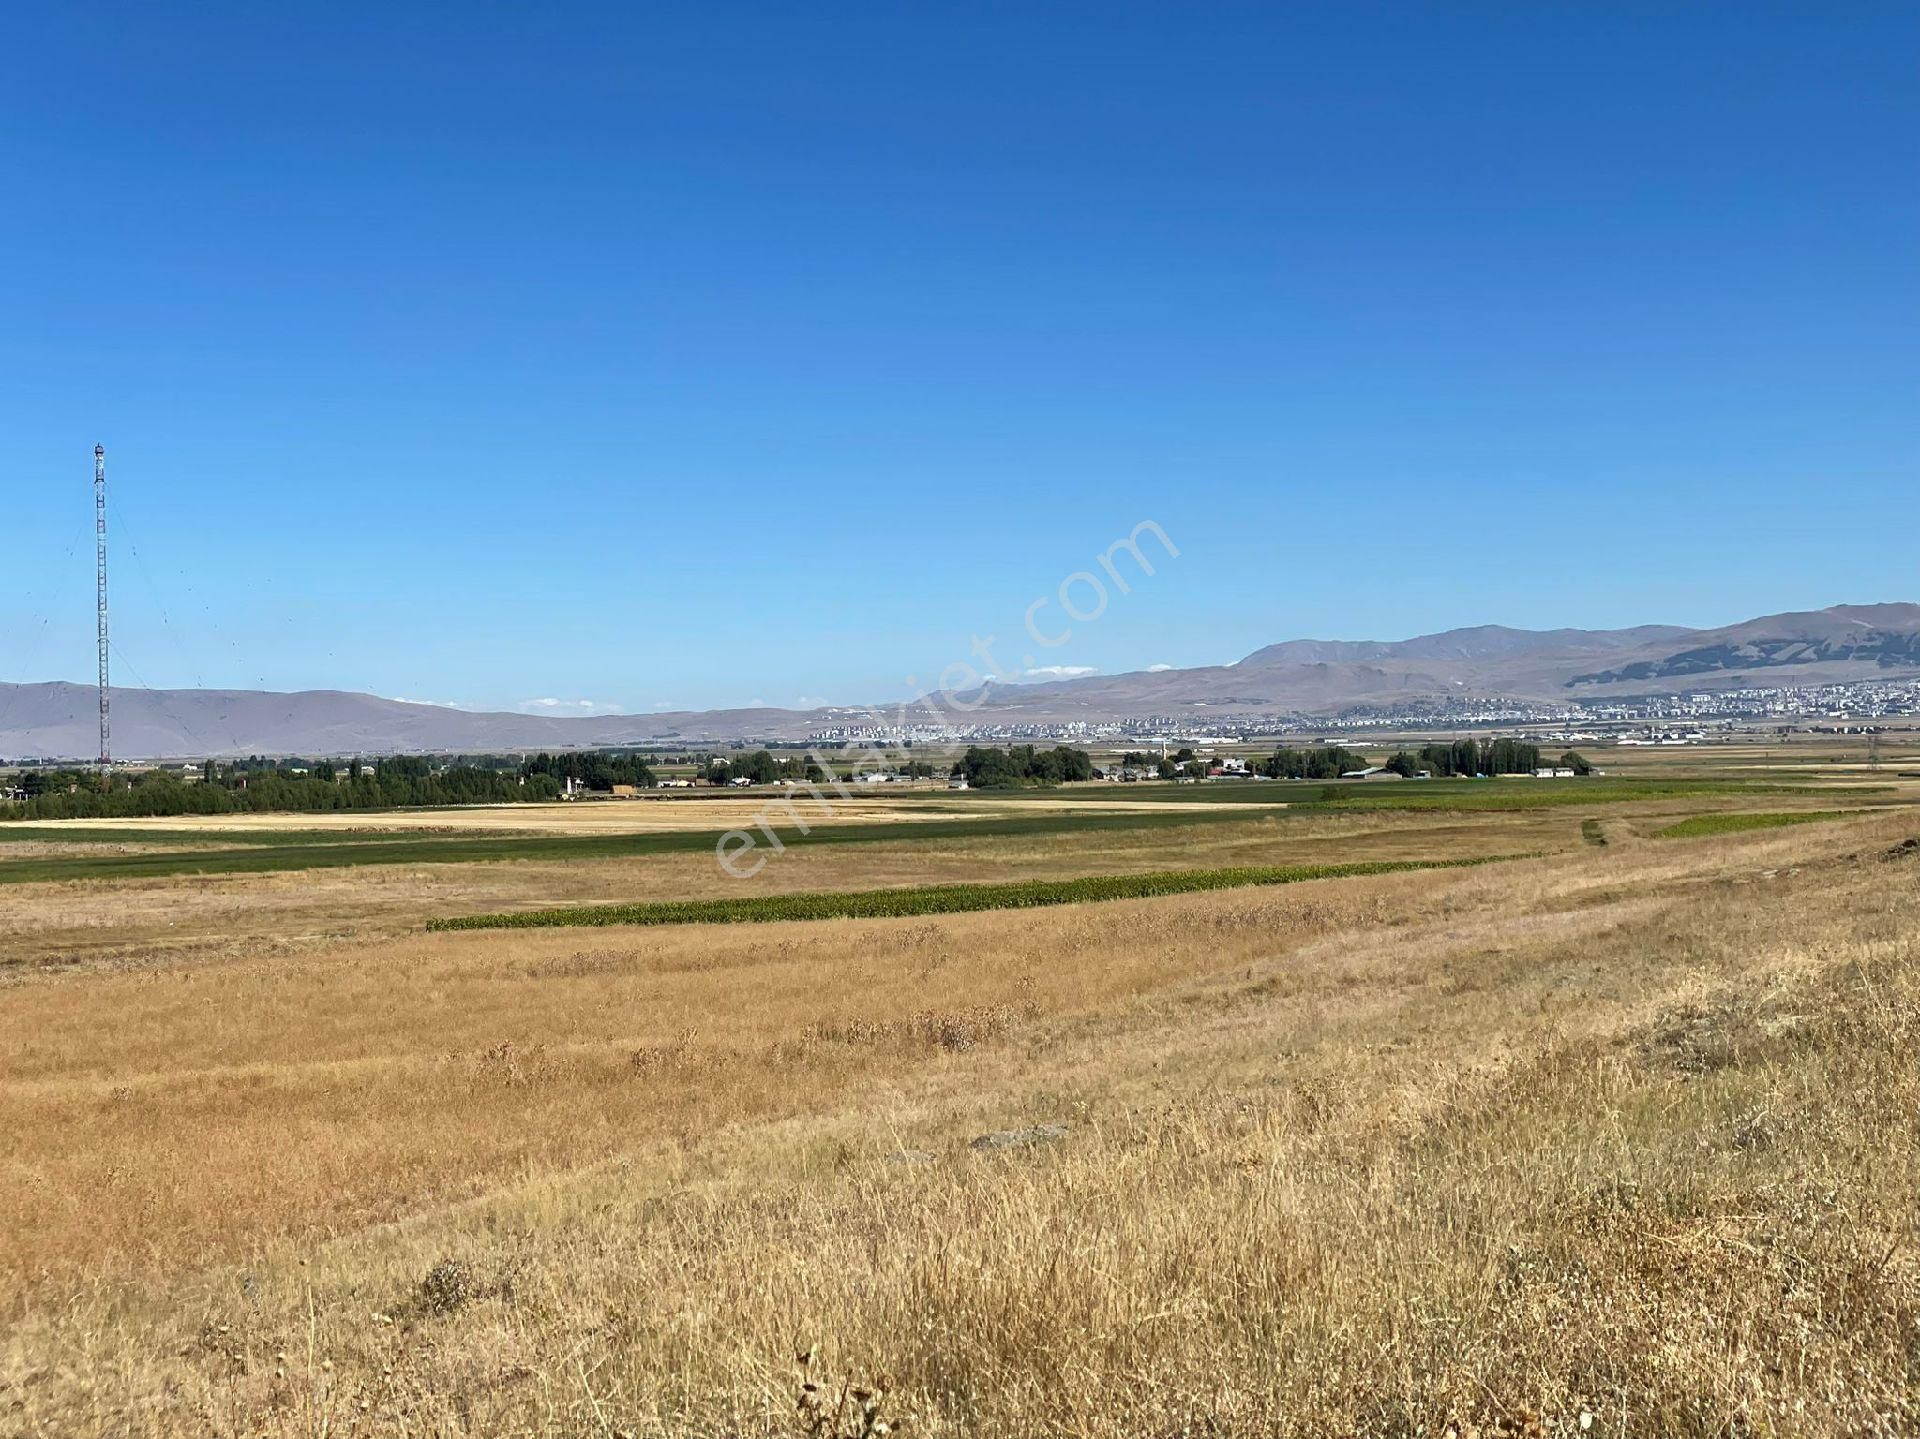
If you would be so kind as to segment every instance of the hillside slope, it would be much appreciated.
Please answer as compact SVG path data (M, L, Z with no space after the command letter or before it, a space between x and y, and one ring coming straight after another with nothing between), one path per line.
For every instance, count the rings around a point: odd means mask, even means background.
M722 743L736 739L802 739L823 727L948 719L1017 725L1166 716L1185 724L1251 714L1331 715L1355 706L1415 706L1456 699L1593 700L1656 692L1711 691L1757 685L1805 685L1920 676L1920 604L1889 603L1783 613L1706 631L1660 624L1605 631L1478 626L1396 641L1290 640L1258 649L1237 663L990 686L984 694L929 696L915 706L844 707L806 711L763 708L572 718L466 711L339 691L115 690L115 751L125 757L500 751L547 747ZM95 698L90 686L56 683L0 686L0 757L86 757L97 752Z

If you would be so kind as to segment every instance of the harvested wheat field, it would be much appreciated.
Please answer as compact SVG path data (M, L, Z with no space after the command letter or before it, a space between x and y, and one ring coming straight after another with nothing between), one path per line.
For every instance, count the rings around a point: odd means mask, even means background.
M171 837L204 836L208 839L302 831L372 834L386 833L627 834L713 832L792 812L784 790L772 787L731 793L649 794L643 798L599 803L487 804L445 808L376 811L260 812L115 819L114 827L130 831L167 831ZM1083 792L1071 800L1040 794L1009 800L984 792L951 797L925 782L887 787L899 793L870 795L828 784L814 792L797 788L792 802L814 826L885 822L913 823L961 817L984 820L1011 814L1066 809L1122 813L1211 810L1217 806L1204 800L1137 799L1118 792ZM69 820L17 820L12 828L56 839ZM1284 792L1259 797L1275 807L1285 804Z
M556 859L535 843L522 857L495 863L442 863L430 847L411 862L261 873L188 873L145 878L24 883L0 888L8 923L0 933L0 987L28 972L179 965L210 957L253 958L335 947L355 939L416 933L423 917L630 900L639 882L650 899L678 899L1140 872L1182 865L1270 864L1481 857L1573 847L1581 843L1579 815L1570 811L1480 815L1322 815L1287 818L1245 811L1235 824L975 838L963 831L939 842L797 843L749 880L732 879L716 866L711 845L635 859ZM40 845L15 843L0 853L0 877L9 860L36 858ZM1639 824L1651 830L1681 812L1662 808Z
M1034 910L759 925L427 934L384 926L310 942L38 973L6 989L0 1016L0 1271L6 1291L0 1430L30 1434L879 1434L985 1434L1904 1433L1920 1422L1913 1381L1919 1348L1920 865L1910 810L1685 839L1654 840L1656 819L1607 819L1608 844L1582 842L1577 812L1557 819L1553 852L1503 863ZM818 884L844 861L793 851ZM1040 844L1001 874L1048 860Z

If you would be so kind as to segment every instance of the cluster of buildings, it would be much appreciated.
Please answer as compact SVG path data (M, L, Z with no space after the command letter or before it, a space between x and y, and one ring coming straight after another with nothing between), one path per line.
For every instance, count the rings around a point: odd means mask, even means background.
M1882 718L1920 715L1920 680L1831 683L1821 685L1752 687L1700 694L1638 696L1615 701L1588 703L1584 711L1599 720L1634 722L1716 719Z
M1104 721L1078 720L964 723L839 723L812 731L808 743L839 746L919 744L1096 743L1137 744L1231 742L1304 736L1359 738L1370 732L1443 731L1487 727L1526 728L1553 742L1599 744L1619 737L1622 726L1697 729L1703 722L1766 719L1869 719L1920 715L1920 679L1795 686L1753 687L1707 693L1651 694L1575 703L1493 698L1422 699L1399 706L1371 704L1350 706L1328 715L1294 711L1214 715L1203 720L1194 713L1145 715ZM1230 734L1197 737L1196 725Z
M1101 723L1082 721L1014 723L960 723L836 724L809 730L806 745L823 747L896 746L903 744L995 744L1040 742L1069 743L1125 738L1130 733L1128 721Z

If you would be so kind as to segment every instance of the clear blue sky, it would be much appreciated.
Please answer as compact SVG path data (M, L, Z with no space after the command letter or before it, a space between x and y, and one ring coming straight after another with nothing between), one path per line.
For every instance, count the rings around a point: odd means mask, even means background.
M638 709L894 697L994 634L1013 668L1025 608L1142 519L1158 520L1183 553L1038 662L1110 670L1225 661L1283 637L1393 637L1462 624L1714 623L1839 601L1920 600L1914 517L1920 494L1920 10L1888 5L887 4L17 6L0 69L0 680L92 676L90 448L108 445L116 518L116 679L159 686L338 687L492 707L555 699Z

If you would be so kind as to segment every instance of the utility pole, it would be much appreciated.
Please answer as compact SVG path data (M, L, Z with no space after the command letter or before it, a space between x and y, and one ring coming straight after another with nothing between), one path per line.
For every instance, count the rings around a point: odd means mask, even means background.
M107 522L104 447L97 443L94 453L94 491L96 510L97 569L96 582L98 654L99 766L103 778L110 773L112 764L111 749L107 557Z

